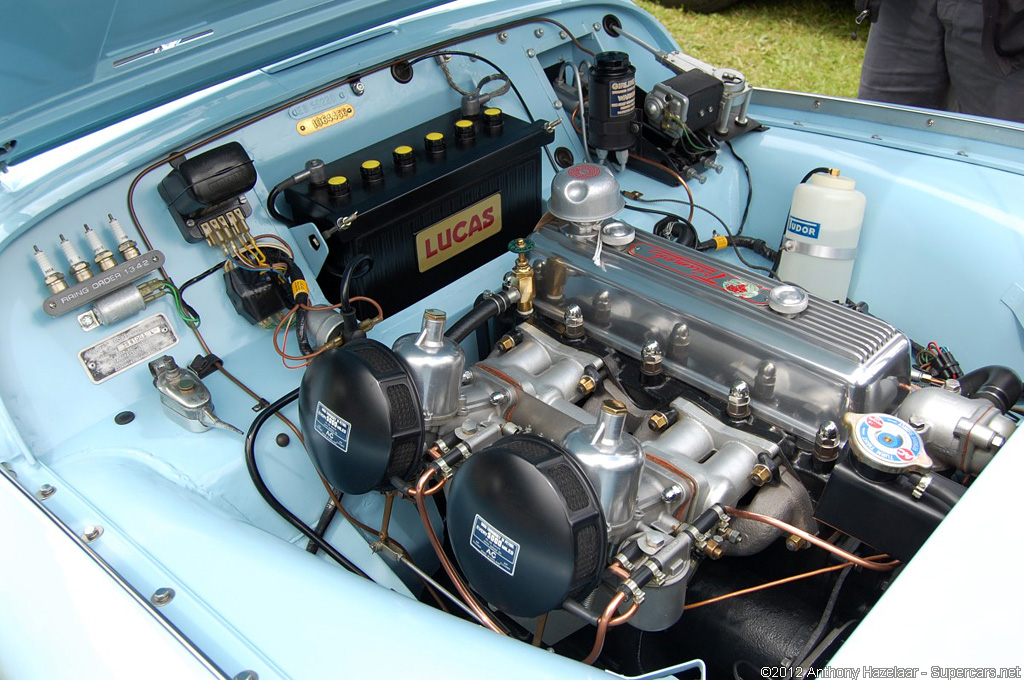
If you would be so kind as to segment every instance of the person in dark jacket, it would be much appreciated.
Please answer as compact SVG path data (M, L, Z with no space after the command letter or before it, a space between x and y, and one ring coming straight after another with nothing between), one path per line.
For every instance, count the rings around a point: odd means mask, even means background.
M863 99L951 111L1024 122L1024 0L859 0L860 19L869 17L873 23L867 43L858 96Z

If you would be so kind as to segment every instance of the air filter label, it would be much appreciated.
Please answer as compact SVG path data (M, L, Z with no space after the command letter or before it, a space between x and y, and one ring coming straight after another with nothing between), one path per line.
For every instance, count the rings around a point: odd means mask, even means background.
M465 251L501 231L502 226L500 193L496 193L416 233L415 238L419 273L424 272Z
M325 406L322 402L318 401L315 418L315 430L320 436L343 452L347 452L351 428L351 424L346 420Z
M486 559L501 570L510 576L514 575L516 565L520 549L520 544L514 541L498 530L477 514L473 524L470 542L471 546Z

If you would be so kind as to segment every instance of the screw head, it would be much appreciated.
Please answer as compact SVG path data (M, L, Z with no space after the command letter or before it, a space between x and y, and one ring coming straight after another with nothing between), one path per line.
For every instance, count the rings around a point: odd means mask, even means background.
M54 495L56 491L55 487L49 484L42 484L37 493L37 497L44 500L49 498Z
M99 538L103 532L103 527L96 525L90 525L84 528L82 535L82 538L87 544Z
M529 58L534 58L536 55L536 50L532 48L528 48L530 49L527 49L526 54Z
M669 503L673 502L681 497L683 493L683 489L679 485L673 484L663 489L661 493L661 498L664 502Z
M354 81L351 85L352 92L357 96L362 96L365 92L366 89L364 84L360 81Z
M258 680L259 676L255 671L251 670L243 670L235 675L231 680Z
M497 34L497 39L501 44L507 43L509 37L508 33L503 31Z
M539 38L543 37L544 33L544 29L542 28L536 28L534 32L535 37L539 39Z
M659 532L655 532L651 531L646 533L645 538L645 543L650 548L659 549L665 545L665 536Z
M468 370L463 372L461 379L461 383L464 385L468 385L472 383L473 379L473 372Z
M156 607L161 607L169 603L175 597L175 591L171 588L163 587L156 590L151 597L150 600Z
M585 396L591 394L596 388L596 382L592 376L584 374L580 379L577 385L577 392Z
M491 393L489 397L489 401L492 405L497 406L502 405L508 401L508 396L504 392L496 391Z

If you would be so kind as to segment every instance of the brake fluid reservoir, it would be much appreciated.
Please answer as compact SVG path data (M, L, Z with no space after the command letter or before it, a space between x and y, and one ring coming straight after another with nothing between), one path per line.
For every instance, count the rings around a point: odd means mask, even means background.
M798 185L794 193L789 219L787 223L778 273L780 279L800 286L816 296L829 300L846 301L854 265L866 202L864 194L857 190L854 179L839 176L839 170L831 170L830 174L816 173L805 183Z

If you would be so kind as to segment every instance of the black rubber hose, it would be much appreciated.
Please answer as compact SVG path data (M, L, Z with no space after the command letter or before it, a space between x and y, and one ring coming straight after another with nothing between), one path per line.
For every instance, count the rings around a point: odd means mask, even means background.
M251 480L259 493L272 509L280 515L321 550L339 564L353 573L369 579L368 575L331 545L319 536L280 502L266 485L259 471L255 457L255 442L261 428L269 418L298 398L300 388L296 388L268 406L259 413L250 427L245 440L245 454L247 467Z
M470 311L456 322L446 331L445 336L457 344L461 342L483 324L490 319L499 315L511 308L512 302L505 292L500 292L484 299L473 307Z
M1006 367L995 365L990 365L973 371L960 378L961 392L964 396L983 398L991 402L1004 413L1010 410L1020 399L1022 392L1022 385L1020 377L1012 370Z

